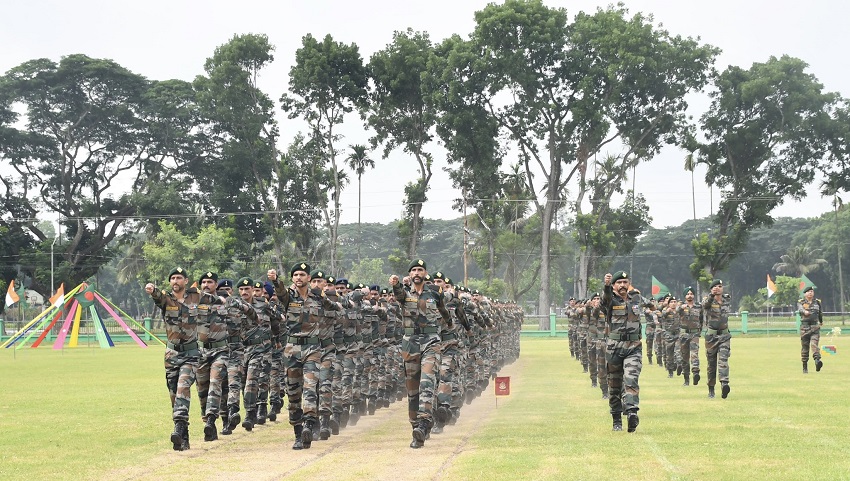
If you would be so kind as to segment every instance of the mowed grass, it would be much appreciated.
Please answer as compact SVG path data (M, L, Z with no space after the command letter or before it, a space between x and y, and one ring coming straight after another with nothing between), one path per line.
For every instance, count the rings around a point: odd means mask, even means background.
M644 362L640 383L640 425L636 433L611 432L611 416L598 388L593 390L578 361L569 358L567 339L527 339L522 342L522 376L512 380L510 402L500 404L494 420L482 428L448 471L447 479L511 480L515 479L552 480L574 479L683 480L753 480L850 479L847 385L849 371L841 341L824 337L821 344L838 344L838 356L824 355L825 368L817 374L810 361L811 374L802 375L799 338L793 336L749 338L733 337L730 364L731 395L721 400L718 382L716 399L707 398L705 354L701 343L702 379L699 386L682 387L682 377L667 378L666 370Z
M847 378L850 373L842 340L823 339L822 344L837 344L839 355L825 357L825 370L802 375L799 358L799 339L793 336L748 338L732 338L731 377L732 393L728 399L709 399L704 379L699 386L683 387L681 377L667 378L664 369L646 363L641 378L641 423L637 433L612 432L608 406L575 361L569 357L566 339L523 339L521 359L512 368L511 397L500 399L494 415L476 429L463 448L445 462L442 479L497 480L535 479L724 480L850 479L850 458L847 454L848 428ZM169 449L170 409L164 382L161 347L141 348L125 345L113 349L83 348L54 351L48 348L0 351L3 393L0 397L0 479L94 479L123 466L142 466ZM193 443L202 443L202 428L194 387L191 430ZM414 451L404 448L397 453L416 463ZM705 357L700 353L705 374Z

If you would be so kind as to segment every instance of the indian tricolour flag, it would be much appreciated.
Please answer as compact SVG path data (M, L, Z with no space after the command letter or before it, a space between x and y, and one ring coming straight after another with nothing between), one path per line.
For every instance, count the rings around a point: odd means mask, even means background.
M14 280L11 280L8 287L6 295L6 308L20 301L20 297L18 295L15 291L14 286Z
M770 277L768 273L767 276L767 297L769 298L777 292L777 290L776 286L774 282Z

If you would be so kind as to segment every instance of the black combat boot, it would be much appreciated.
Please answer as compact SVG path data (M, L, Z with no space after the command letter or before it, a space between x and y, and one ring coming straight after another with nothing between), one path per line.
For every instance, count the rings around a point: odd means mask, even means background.
M340 428L344 428L348 425L349 419L350 414L349 413L350 406L348 405L343 405L343 409L341 413L340 414L339 423L340 421Z
M819 372L822 368L823 367L823 363L821 359L816 359L815 362L816 371Z
M283 403L277 402L272 402L271 405L271 409L269 413L268 418L270 421L275 422L277 419L277 415L281 412L282 404Z
M685 372L684 375L684 379L683 386L689 386L689 376L687 372Z
M332 435L338 435L340 430L340 413L336 412L331 415L329 420L329 424L330 430Z
M683 371L683 366L682 364L678 364L676 370L677 376L681 375Z
M304 448L302 440L302 436L303 426L297 424L294 428L295 437L295 441L292 447L293 450L301 450Z
M652 355L650 352L648 355L648 364L652 365L653 364Z
M351 406L350 417L348 423L353 426L355 426L359 420L360 416L359 405L359 401L355 401Z
M377 407L377 400L375 396L369 396L366 401L367 405L367 414L371 416L375 414Z
M263 425L266 423L267 415L268 414L267 407L267 402L263 402L259 405L257 415L256 424Z
M330 415L325 414L320 416L319 435L319 440L325 440L329 439L331 434L330 423Z
M250 432L253 428L256 423L256 410L247 410L246 413L246 419L242 422L242 426L245 430Z
M722 383L721 392L721 396L724 400L725 399L727 398L731 390L731 389L728 383Z
M627 413L628 423L628 432L631 433L635 432L637 428L639 423L639 419L638 415L636 411L631 411Z
M365 396L364 395L359 402L359 411L361 415L365 415L368 413L367 408L367 399L369 399Z
M583 363L582 365L583 367L583 373L587 373L589 372L588 365Z
M612 431L622 431L623 426L622 425L622 417L621 413L617 412L618 413L612 413L612 417L613 423Z
M458 408L452 407L450 411L451 411L451 415L448 422L447 423L448 425L452 425L456 424L458 419L459 419L460 413L460 408Z
M301 438L303 449L310 449L313 439L313 425L315 421L311 419L306 419L303 424L303 428L301 432Z
M205 442L217 440L218 436L217 429L215 423L217 416L213 415L208 415L205 423L204 430L204 440Z
M434 419L439 423L445 424L448 420L450 416L451 412L449 406L445 404L440 404L434 411Z
M228 418L222 431L222 435L230 435L237 426L239 426L241 419L238 406L230 406L228 409L229 413Z
M414 446L412 442L411 447L415 448L422 447L429 434L430 429L427 421L419 421L416 426L413 430L412 434L414 441L419 443L419 446Z
M185 435L186 438L184 442L184 432L188 433L187 422L178 420L179 421L174 421L174 429L170 436L170 439L173 445L173 450L178 451L182 451L188 448L188 435Z
M673 378L673 370L671 369L668 370L668 376L666 377L670 378Z
M709 386L708 389L708 396L709 398L713 398L715 397L715 393L714 386Z
M803 372L804 374L808 374L808 368L807 366L808 362L806 361L802 361L803 368Z
M592 380L592 384L591 387L593 388L597 388L598 386L597 382L594 378L594 380Z
M470 389L466 391L465 396L465 404L470 405L475 398L476 394L475 390Z
M602 399L609 399L609 394L607 389L603 389L602 392Z
M700 378L700 374L699 372L695 372L693 375L693 383L695 386L698 385Z

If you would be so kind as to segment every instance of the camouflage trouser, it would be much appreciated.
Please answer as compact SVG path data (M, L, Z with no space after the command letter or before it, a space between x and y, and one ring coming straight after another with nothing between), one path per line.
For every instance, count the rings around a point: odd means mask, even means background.
M343 377L345 354L345 348L341 347L336 350L331 360L331 394L332 396L331 409L333 413L341 413L343 409ZM345 346L341 340L337 346Z
M587 340L587 355L588 361L587 363L589 371L589 376L593 384L597 384L597 374L598 370L597 363L597 343L596 334L589 334Z
M306 420L317 420L318 415L317 410L319 368L322 352L318 344L307 344L301 345L288 343L284 351L287 373L287 388L289 419L291 425L300 425Z
M388 364L389 378L391 381L391 385L387 388L395 388L396 391L401 388L404 384L403 362L401 356L400 347L392 341L388 349Z
M365 346L363 354L364 362L364 369L363 384L361 384L363 394L368 398L373 399L377 398L379 387L379 349L373 342Z
M477 386L478 378L477 379L479 367L480 350L478 346L469 347L468 356L465 368L464 385L464 391L475 391Z
M467 373L466 367L469 362L469 350L463 343L459 343L458 348L458 353L456 357L457 364L455 381L452 388L452 400L451 405L454 410L459 410L464 401L464 397Z
M459 353L457 340L443 342L440 358L440 364L438 380L437 397L438 404L448 406L452 406L452 401L455 396L454 392L458 390L457 384L458 380L458 359Z
M729 366L728 362L731 352L731 334L721 334L723 335L706 334L705 341L706 354L708 362L708 380L707 385L711 387L715 386L719 370L719 379L722 384L729 382Z
M803 362L808 361L811 351L811 355L814 360L819 360L821 357L819 346L820 330L820 324L809 325L802 323L800 327L801 343L801 358Z
M579 328L577 332L577 350L579 359L583 367L587 367L588 363L588 354L587 350L588 346L587 332L586 329Z
M222 397L222 389L223 383L226 378L227 361L229 356L229 349L226 347L222 347L211 350L203 350L197 370L197 388L202 417L205 422L208 415L218 416Z
M664 357L665 349L664 334L664 330L660 328L656 327L654 334L654 346L656 361L657 364L663 366Z
M649 361L650 359L651 361L654 350L653 351L654 340L656 329L654 325L647 324L645 333L646 337L645 342L646 340L646 350Z
M639 378L642 367L642 344L641 340L631 341L616 341L608 339L606 347L607 374L609 391L609 405L611 413L619 413L639 410Z
M341 391L342 391L341 400L343 406L348 406L355 403L354 395L357 366L357 362L359 355L358 342L349 342L346 347L346 351L343 362L342 382Z
M595 348L596 355L597 377L600 388L603 394L607 394L609 392L608 387L607 374L606 347L607 341L603 337L595 341L596 345L596 350Z
M409 418L411 425L415 426L418 421L425 421L432 425L433 403L440 360L439 345L439 335L418 334L411 336L406 336L402 343L402 356L405 367L405 381L408 393L408 404Z
M246 346L245 351L245 359L244 363L248 366L245 379L243 399L246 412L256 410L259 397L260 386L260 382L264 366L263 360L266 355L270 355L269 349L270 345L261 343L256 345Z
M572 356L575 356L576 349L577 343L576 339L577 327L576 325L572 323L568 325L568 332L569 350Z
M700 333L696 333L684 333L680 334L679 341L682 363L689 362L692 373L700 373L699 350ZM683 372L687 373L687 368L683 364Z
M354 357L355 370L352 385L352 404L360 403L361 399L365 399L367 386L368 386L366 374L365 375L366 363L365 354L362 342L358 342Z
M269 400L272 405L283 406L283 401L282 397L285 393L285 368L283 365L283 348L278 348L273 346L271 353L271 368L269 382Z
M678 337L679 335L678 330L674 332L666 331L664 333L665 358L664 360L666 369L671 372L676 370L677 366L675 353L678 342Z
M227 364L228 391L227 398L227 406L239 408L240 404L240 397L242 392L243 386L242 365L244 357L244 348L241 344L230 344L230 353L228 357Z
M271 383L271 374L272 366L271 359L273 346L270 341L266 341L266 350L263 355L261 361L261 368L258 383L259 387L258 402L260 404L266 404L269 398L269 394Z
M334 362L337 356L335 346L333 344L322 348L318 378L318 414L325 415L331 414L333 401L333 392L332 387Z
M166 382L172 405L172 416L174 421L188 421L192 385L195 381L199 358L199 353L198 349L181 352L166 348L164 359Z

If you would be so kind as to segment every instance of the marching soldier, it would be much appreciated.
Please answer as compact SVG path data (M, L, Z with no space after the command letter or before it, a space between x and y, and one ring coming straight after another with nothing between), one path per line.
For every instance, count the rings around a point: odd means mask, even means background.
M202 291L213 296L202 299L198 306L198 332L201 356L197 372L197 386L204 423L205 441L213 441L219 438L215 422L219 415L222 393L222 386L226 377L227 361L229 357L229 350L227 344L228 331L226 322L227 314L223 299L217 295L218 277L216 273L209 271L201 275L199 282Z
M684 303L676 309L680 320L680 335L679 340L681 356L681 363L678 368L683 373L684 379L683 386L689 386L689 372L688 365L690 365L690 371L693 375L693 385L698 385L700 378L699 349L699 343L702 327L702 310L700 305L695 303L695 291L693 287L687 286L683 292Z
M717 377L720 377L722 399L726 399L730 392L729 377L729 366L728 361L731 350L731 334L728 328L728 318L731 307L730 295L723 293L723 282L719 279L715 279L710 285L710 295L705 298L702 305L707 325L705 340L706 353L708 362L708 398L715 398L715 388Z
M803 373L808 373L807 367L810 353L815 362L816 371L819 372L822 368L823 364L819 347L820 329L823 323L822 308L820 299L816 299L814 290L812 286L807 286L803 293L804 297L797 302L797 310L801 319L800 333L801 343L801 355L803 367Z

